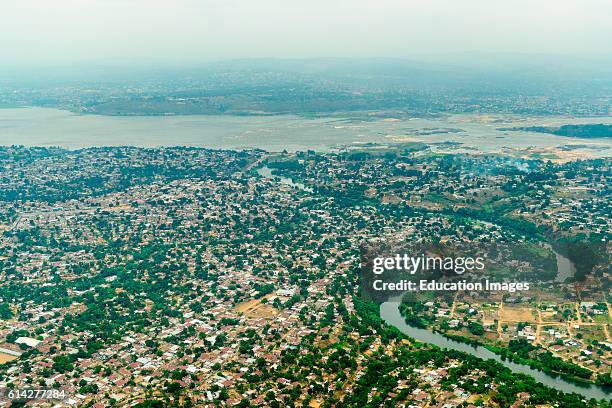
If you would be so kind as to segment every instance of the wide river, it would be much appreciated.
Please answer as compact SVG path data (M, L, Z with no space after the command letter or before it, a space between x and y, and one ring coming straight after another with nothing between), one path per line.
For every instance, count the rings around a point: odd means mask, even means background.
M0 145L57 146L72 149L96 146L132 145L146 147L169 146L188 146L231 149L260 148L271 151L314 149L324 151L343 146L372 142L385 143L408 141L422 141L427 143L456 142L455 146L434 145L434 150L472 151L476 150L493 152L520 147L552 148L571 145L576 155L596 157L612 156L612 139L581 140L537 133L500 131L496 128L535 125L555 125L567 123L612 123L612 118L575 118L555 117L537 118L503 115L493 116L475 115L447 115L431 119L415 118L400 120L391 118L371 120L347 117L311 119L293 115L259 116L206 116L202 115L184 116L135 116L125 117L113 116L81 115L62 110L41 108L22 108L18 109L0 109Z

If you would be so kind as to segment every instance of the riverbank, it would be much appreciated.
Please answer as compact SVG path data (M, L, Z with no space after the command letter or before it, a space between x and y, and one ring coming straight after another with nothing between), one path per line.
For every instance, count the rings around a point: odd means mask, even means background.
M380 305L380 316L386 323L396 328L406 335L418 341L435 345L441 348L463 352L485 360L493 360L501 364L516 373L526 374L534 378L537 382L560 391L568 393L575 393L587 398L594 398L598 400L612 400L612 390L607 388L592 384L579 384L571 382L559 377L548 374L536 369L504 359L485 347L472 345L449 339L438 333L435 333L429 330L416 328L406 324L404 319L399 310L399 302L386 302Z
M546 365L541 361L528 358L522 358L514 354L506 348L493 346L474 339L433 329L432 332L437 333L451 340L467 344L473 347L483 347L498 355L503 359L507 359L515 363L527 366L552 376L558 376L579 385L590 384L594 383L585 378L568 374L561 371L556 371ZM575 369L579 369L582 367L569 363L565 363ZM610 388L610 392L612 392L612 388ZM564 363L561 359L560 362Z

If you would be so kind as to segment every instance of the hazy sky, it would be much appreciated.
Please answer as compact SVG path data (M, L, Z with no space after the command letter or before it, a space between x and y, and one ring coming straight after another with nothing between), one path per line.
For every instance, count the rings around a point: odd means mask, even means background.
M135 60L160 60L182 63L245 57L360 57L369 56L410 57L417 53L448 53L472 51L612 55L612 0L162 0L0 0L0 64L67 63L80 61Z

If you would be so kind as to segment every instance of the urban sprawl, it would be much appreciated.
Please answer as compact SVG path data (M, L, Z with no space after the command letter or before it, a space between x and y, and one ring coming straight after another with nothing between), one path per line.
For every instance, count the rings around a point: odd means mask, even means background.
M521 244L514 257L497 267L500 280L510 271L539 284L526 295L519 292L478 293L463 290L446 298L406 299L399 307L407 322L467 342L477 342L512 360L567 379L604 387L612 384L611 306L609 302L610 159L597 159L560 162L511 158L487 154L439 154L421 146L403 144L396 147L347 149L325 154L314 152L281 153L185 148L95 148L72 151L55 148L0 147L0 389L50 388L66 390L63 401L31 401L35 406L145 407L168 406L373 407L605 407L611 403L544 386L529 376L511 371L499 363L414 341L380 318L378 305L362 298L359 283L359 244L372 239L456 240ZM551 243L578 265L576 276L559 279ZM570 248L573 243L595 248L587 271Z

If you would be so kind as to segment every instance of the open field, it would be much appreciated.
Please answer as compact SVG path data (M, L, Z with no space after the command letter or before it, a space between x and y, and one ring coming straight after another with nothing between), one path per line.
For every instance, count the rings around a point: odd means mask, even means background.
M512 307L504 306L500 311L499 320L506 322L536 322L537 320L531 308L525 307Z
M260 299L254 299L240 303L235 308L235 312L242 313L246 316L252 318L271 318L275 317L280 312L269 304L265 304L260 301L263 299L269 299L273 297L273 295L268 295Z
M12 361L17 359L17 357L8 354L2 353L0 351L0 364L3 364L7 362Z

